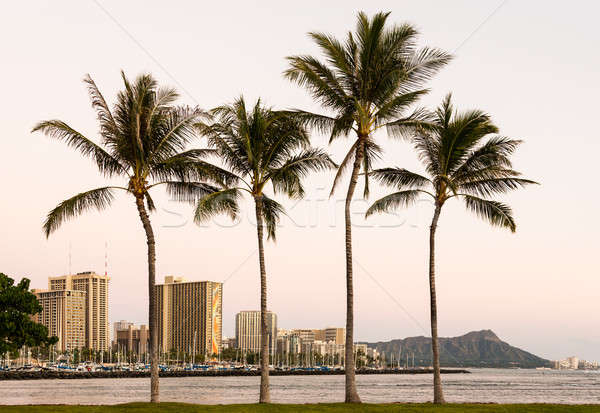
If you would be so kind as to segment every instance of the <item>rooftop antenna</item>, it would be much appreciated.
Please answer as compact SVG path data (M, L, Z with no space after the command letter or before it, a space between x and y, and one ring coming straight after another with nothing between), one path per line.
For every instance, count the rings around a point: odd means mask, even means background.
M72 255L71 251L72 247L72 243L70 241L69 243L68 261L68 274L70 275L72 274L71 269L72 271Z
M105 276L107 276L108 258L108 243L109 242L105 241Z

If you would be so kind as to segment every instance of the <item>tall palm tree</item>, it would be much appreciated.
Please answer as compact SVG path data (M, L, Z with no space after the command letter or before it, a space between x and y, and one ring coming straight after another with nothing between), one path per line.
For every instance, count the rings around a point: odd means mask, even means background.
M224 188L220 191L206 195L198 202L194 218L199 224L217 213L227 213L234 219L240 211L238 203L244 193L248 194L254 199L257 228L260 273L261 341L260 363L261 367L260 403L270 403L269 382L269 344L267 326L267 284L263 240L263 227L266 226L268 238L275 240L275 232L280 216L284 211L283 207L264 193L265 186L271 182L275 194L282 193L291 198L301 198L304 194L302 180L309 172L329 169L336 166L322 150L310 147L309 137L302 125L283 112L279 112L263 106L259 100L249 112L242 97L232 104L219 107L211 112L217 119L213 124L202 123L197 126L202 134L208 138L209 144L215 148L226 166L238 179L241 185L237 187ZM180 200L190 200L185 193Z
M472 110L461 113L454 111L449 93L435 113L431 123L422 125L414 139L414 145L429 177L423 176L401 168L386 168L373 171L369 174L383 184L399 190L378 200L366 212L367 216L377 212L386 212L413 204L423 193L433 198L434 212L430 228L429 255L430 308L434 377L434 403L444 403L440 373L435 276L435 235L442 207L449 199L458 198L464 200L466 208L495 226L504 227L515 233L516 227L511 208L506 204L489 199L492 195L505 193L536 182L520 177L520 173L512 169L510 157L521 141L499 136L486 137L499 131L492 122L489 115L479 110Z
M381 149L375 141L373 133L384 126L392 136L403 136L423 119L424 111L416 110L407 116L407 111L427 90L422 85L450 60L450 56L442 50L416 47L417 30L410 24L385 26L389 13L378 13L370 19L362 12L358 14L358 21L355 33L349 32L344 43L330 35L313 32L308 35L318 46L325 56L325 62L311 56L302 55L288 57L290 67L283 74L289 79L307 88L316 102L334 115L330 116L302 111L294 111L296 116L308 125L330 135L330 142L341 136L355 135L347 153L338 170L331 191L332 195L345 171L352 165L350 178L345 201L345 230L347 315L346 320L345 371L346 378L345 397L346 402L360 402L355 383L353 340L353 281L351 219L350 208L360 171L369 172L373 161L380 155ZM369 195L369 175L365 174L364 197Z
M60 227L62 223L92 209L103 210L112 204L116 191L125 191L133 197L147 240L149 313L151 368L151 402L159 402L157 316L155 298L155 237L148 213L156 208L148 190L159 185L165 185L169 193L178 195L184 192L200 195L217 191L218 187L208 184L227 185L237 181L233 175L203 160L214 151L206 149L186 150L186 146L196 134L194 125L206 116L204 112L196 108L186 108L172 106L179 94L172 88L160 88L151 75L139 75L132 84L121 71L125 89L118 93L112 112L90 75L84 78L99 124L100 144L96 143L61 120L47 120L39 123L32 129L64 142L95 162L101 174L107 178L125 178L127 183L123 186L105 186L80 193L62 202L48 214L43 227L47 237Z

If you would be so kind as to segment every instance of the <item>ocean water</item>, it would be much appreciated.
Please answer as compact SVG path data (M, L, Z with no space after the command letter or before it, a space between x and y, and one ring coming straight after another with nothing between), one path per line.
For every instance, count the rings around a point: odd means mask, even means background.
M451 402L544 403L559 403L572 404L579 403L600 404L600 371L514 370L510 369L470 369L471 374L456 374L442 375L446 401ZM26 381L0 381L0 404L113 404L149 400L149 378L125 379L30 380ZM252 403L257 402L259 377L188 377L161 379L161 401L213 404ZM399 402L426 402L432 399L432 375L356 375L359 394L364 402L380 403ZM344 375L330 376L281 376L271 377L271 396L274 403L297 403L342 402L344 397Z

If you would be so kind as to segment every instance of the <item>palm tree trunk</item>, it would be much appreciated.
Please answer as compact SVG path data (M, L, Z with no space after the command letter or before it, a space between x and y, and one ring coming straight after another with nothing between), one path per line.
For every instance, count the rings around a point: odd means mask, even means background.
M260 359L261 377L259 403L270 403L269 378L269 340L267 328L267 287L263 240L263 224L262 197L255 197L255 205L257 225L258 244L259 254L259 260L261 283L261 344Z
M155 264L156 260L155 245L155 240L153 230L144 203L143 197L136 197L136 205L146 234L148 250L148 280L149 302L149 325L150 345L151 383L151 403L159 403L158 343L158 334L156 314L155 279Z
M347 295L346 310L346 332L345 355L345 403L361 403L356 387L353 339L353 329L354 325L353 318L353 276L352 249L351 218L351 213L350 209L353 196L355 190L362 161L364 146L362 140L357 146L351 177L345 202L345 240L346 262L346 291Z
M431 323L432 345L433 364L434 376L434 403L439 404L445 403L442 387L440 371L439 350L437 324L437 305L435 283L435 235L441 209L441 205L436 204L435 210L430 229L430 249L429 272L430 294L430 309Z

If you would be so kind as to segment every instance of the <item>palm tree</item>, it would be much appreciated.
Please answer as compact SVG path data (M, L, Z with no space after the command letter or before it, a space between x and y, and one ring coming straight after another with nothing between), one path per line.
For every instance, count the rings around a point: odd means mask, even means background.
M263 227L266 226L268 238L275 241L275 232L280 216L284 211L283 206L263 193L265 186L270 182L275 193L282 193L291 198L301 198L305 194L301 179L310 172L328 169L335 167L328 155L321 150L309 147L309 137L302 125L283 112L274 111L261 105L260 99L249 112L242 97L232 104L219 107L211 112L218 120L212 124L200 123L198 127L202 134L207 137L210 145L214 147L229 170L237 176L241 185L237 187L225 188L218 192L209 194L198 201L194 219L199 223L204 221L216 214L225 213L235 219L240 210L238 203L244 193L248 194L254 199L257 228L261 290L260 295L261 317L261 347L260 358L261 370L260 403L270 403L269 382L269 344L267 328L267 284L263 240ZM181 200L190 200L185 193Z
M424 119L424 110L416 110L409 115L405 113L427 90L422 88L423 84L450 60L450 56L442 50L416 47L417 30L410 24L385 26L389 13L377 13L371 20L361 11L355 33L349 32L345 44L330 35L314 32L309 35L325 55L325 62L313 57L304 55L288 57L290 67L283 73L287 78L308 89L315 101L334 115L330 116L302 111L294 111L295 115L308 125L330 135L330 142L337 138L351 134L356 136L338 170L331 191L332 195L344 172L352 163L351 176L345 200L346 295L347 301L345 364L346 383L345 392L345 402L360 402L355 383L353 340L353 279L351 222L350 207L360 171L369 172L373 161L379 157L381 150L374 140L373 133L384 126L392 136L404 136ZM369 195L369 175L365 174L364 197Z
M511 208L506 204L488 199L493 195L505 193L536 182L520 177L520 173L512 169L510 157L521 141L499 136L485 137L498 132L489 115L479 110L472 110L461 113L454 111L449 93L435 113L431 123L422 125L414 139L414 146L430 178L399 168L386 168L373 171L369 174L384 185L395 187L398 191L377 200L366 212L367 217L376 212L387 212L399 207L406 207L413 204L422 193L432 197L435 207L430 228L429 253L430 310L434 375L434 403L444 403L440 374L435 277L435 236L441 210L447 200L457 198L464 200L466 208L495 226L504 227L515 233L516 227Z
M47 237L64 223L90 209L103 210L112 204L116 191L124 191L132 195L147 238L149 311L151 370L151 402L159 402L157 316L155 298L155 237L148 213L156 208L148 190L163 183L170 194L179 194L185 192L200 195L216 191L219 187L211 186L208 182L220 185L235 183L235 176L202 160L215 151L204 149L184 150L196 133L194 125L207 114L196 108L179 108L172 105L179 95L172 88L160 88L151 75L139 75L132 84L121 71L125 89L118 93L112 112L89 74L84 79L99 122L101 143L96 143L60 120L50 120L39 122L32 131L40 131L52 138L61 140L95 162L101 174L108 178L120 177L126 179L126 186L105 186L80 193L62 202L48 214L43 227Z

